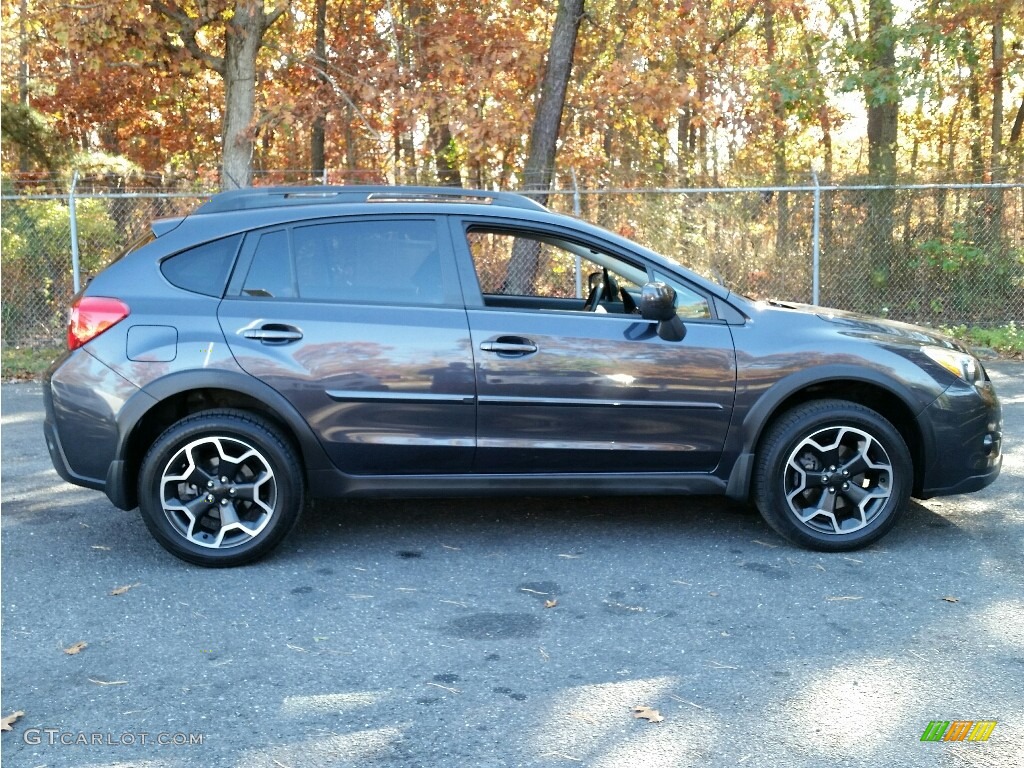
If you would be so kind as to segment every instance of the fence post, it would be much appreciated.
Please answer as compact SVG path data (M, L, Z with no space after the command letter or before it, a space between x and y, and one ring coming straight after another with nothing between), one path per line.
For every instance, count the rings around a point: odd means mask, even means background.
M812 242L812 273L813 277L812 298L812 305L818 306L820 299L820 186L817 171L811 171L814 185Z
M579 190L575 168L570 168L573 187L573 207L574 215L578 220L581 216L581 203ZM576 298L583 298L582 287L582 267L580 255L575 255L575 278Z
M75 193L79 175L77 170L74 170L69 195L69 205L71 248L73 275L73 283L74 293L77 294L81 288L80 263L80 255L79 251L77 218Z

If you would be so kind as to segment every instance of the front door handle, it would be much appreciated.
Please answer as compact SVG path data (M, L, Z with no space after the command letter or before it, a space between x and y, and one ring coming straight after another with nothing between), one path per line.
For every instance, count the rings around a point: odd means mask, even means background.
M265 344L284 344L302 339L304 335L300 329L290 325L272 323L268 323L255 328L248 328L241 331L242 336L248 339L258 340Z
M531 340L525 338L513 336L502 336L480 343L480 350L487 352L492 352L507 356L523 356L537 352L538 348Z

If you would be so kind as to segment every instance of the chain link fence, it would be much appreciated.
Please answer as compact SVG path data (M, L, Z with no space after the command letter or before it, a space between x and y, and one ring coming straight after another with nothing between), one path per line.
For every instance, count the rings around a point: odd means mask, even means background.
M0 257L2 261L2 280L0 284L0 325L4 344L34 347L58 346L64 343L68 310L75 291L72 252L72 208L70 195L4 195L0 204ZM80 257L80 279L83 284L146 233L151 220L185 214L205 198L199 196L156 193L117 193L74 198L74 220Z
M993 185L936 184L895 187L841 186L756 187L719 189L566 189L550 191L547 204L553 209L574 214L636 240L741 293L752 296L818 304L936 326L1024 324L1024 183ZM25 346L55 346L63 343L68 308L74 291L70 195L3 195L0 216L2 267L2 343ZM82 284L146 232L152 219L185 214L205 198L197 193L118 193L75 195L74 205ZM559 274L505 275L507 285L564 284L564 292L579 292L580 282L565 257L526 261Z

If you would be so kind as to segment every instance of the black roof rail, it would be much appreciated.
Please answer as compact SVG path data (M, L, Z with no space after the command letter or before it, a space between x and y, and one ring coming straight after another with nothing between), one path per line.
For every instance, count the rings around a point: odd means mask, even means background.
M401 186L286 186L245 188L216 194L208 201L195 210L193 214L204 214L292 205L327 205L339 203L382 203L407 202L495 204L507 207L540 210L546 210L541 204L521 194L449 187Z

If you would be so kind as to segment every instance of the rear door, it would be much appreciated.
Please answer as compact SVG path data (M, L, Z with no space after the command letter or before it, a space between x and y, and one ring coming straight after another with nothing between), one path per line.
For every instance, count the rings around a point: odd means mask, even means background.
M677 283L677 305L688 330L682 342L659 339L653 325L634 314L640 286L652 276L640 259L574 233L551 228L466 219L452 229L463 267L463 285L475 283L466 300L476 365L475 372L479 406L476 471L490 473L523 472L710 472L720 460L732 411L735 388L735 358L730 328L713 316L711 300L694 289ZM593 302L599 285L602 301Z
M460 473L470 471L475 441L475 389L468 323L460 295L447 228L432 216L320 220L249 233L218 318L240 367L279 391L304 415L338 468L353 474Z

